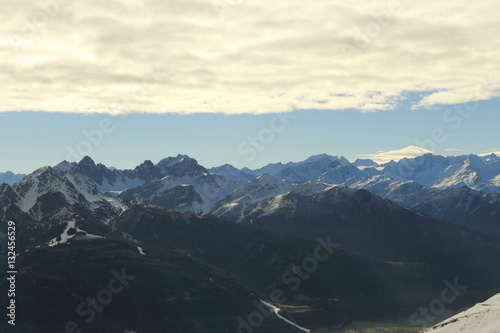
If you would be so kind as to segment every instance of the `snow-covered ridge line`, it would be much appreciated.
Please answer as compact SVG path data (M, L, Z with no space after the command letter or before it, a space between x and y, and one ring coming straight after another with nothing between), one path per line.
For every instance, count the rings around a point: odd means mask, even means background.
M299 183L313 180L331 184L341 184L350 185L368 181L371 177L382 176L393 181L404 182L411 181L422 186L436 188L457 188L463 186L487 192L500 192L500 158L494 154L483 156L476 155L448 156L433 155L429 153L421 156L380 164L368 159L359 159L352 163L345 158L323 154L312 156L302 162L275 163L269 164L261 168L253 170L246 168L238 169L228 164L218 167L207 169L202 166L194 159L186 155L165 158L155 164L148 160L144 162L132 170L111 169L99 163L97 164L87 155L79 163L63 161L54 167L59 170L82 175L93 181L100 192L115 191L121 191L141 186L148 182L159 180L167 175L182 184L192 184L199 176L217 175L233 180L248 181L267 173L278 178L294 183Z
M158 205L200 215L212 214L235 221L243 221L251 212L264 213L260 211L262 207L273 210L282 207L281 198L292 191L306 193L317 192L334 185L342 185L357 189L365 189L384 198L439 219L459 224L470 224L479 219L484 222L476 226L484 231L500 233L500 225L494 222L500 218L500 158L495 155L481 156L474 155L445 157L430 154L380 165L370 160L361 160L351 163L343 157L321 154L309 158L301 162L277 163L256 170L238 169L228 164L207 170L194 159L184 155L166 158L155 164L147 160L132 170L111 169L101 164L96 164L89 156L76 163L63 162L52 168L60 173L60 183L65 185L53 190L62 194L69 204L77 203L84 196L89 206L100 205L102 200L120 209L123 201L134 201ZM46 167L38 170L13 186L21 198L20 207L25 212L31 210L41 193L34 184L25 187L25 191L18 191L19 185L35 178Z

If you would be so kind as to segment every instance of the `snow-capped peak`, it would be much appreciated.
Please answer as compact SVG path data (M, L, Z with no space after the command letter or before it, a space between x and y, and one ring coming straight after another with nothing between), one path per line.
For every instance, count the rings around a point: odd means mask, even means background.
M175 157L168 157L161 160L157 163L157 166L163 168L171 167L172 166L178 163L184 162L188 160L193 160L193 159L186 155L183 155L179 154Z
M331 160L331 161L340 159L339 158L339 157L326 154L317 154L319 155L314 155L301 162L296 163L304 163L317 162L323 160Z
M41 196L53 193L60 193L69 204L79 203L82 204L86 202L91 204L103 201L104 197L100 194L95 186L86 182L80 178L57 169L46 166L38 169L13 186L13 188L20 197L20 207L22 211L27 212L32 209Z
M92 158L88 156L84 156L78 164L81 166L95 167L96 165Z
M268 173L265 173L254 179L256 180L252 181L263 185L266 184L277 184L286 183L286 181L282 179L272 175Z
M61 162L54 166L54 168L63 171L68 171L75 167L78 164L75 162L69 162L65 160Z

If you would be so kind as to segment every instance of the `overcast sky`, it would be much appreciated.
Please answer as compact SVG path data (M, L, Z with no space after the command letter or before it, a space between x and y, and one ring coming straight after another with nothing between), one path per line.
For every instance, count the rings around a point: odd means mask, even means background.
M207 164L221 164L236 151L242 165L257 166L274 159L295 159L317 152L325 140L333 142L341 136L350 150L330 146L329 152L355 156L369 156L410 146L439 153L481 153L500 150L500 135L493 129L486 137L480 128L491 128L491 122L498 121L500 89L500 19L500 2L495 0L455 1L354 0L350 1L242 0L149 0L142 1L2 0L0 32L0 110L4 129L11 129L19 123L37 119L37 125L48 128L56 123L73 131L58 130L43 134L51 138L42 139L34 133L16 143L0 142L4 156L0 171L16 167L26 170L65 155L68 145L76 148L82 137L82 131L99 128L99 121L114 115L111 133L89 151L96 156L114 156L105 143L113 138L118 141L120 130L130 121L117 116L135 114L135 137L151 137L140 142L151 149L131 151L123 163L132 163L146 152L186 152L188 140L200 142L227 131L218 146L220 158L206 159ZM296 115L295 123L314 124L324 127L324 122L341 123L336 134L320 134L299 125L286 125L288 135L274 124L272 140L261 150L262 142L253 145L247 136L264 130L276 113ZM159 141L172 139L160 133L156 138L145 127L153 114L166 114L161 119L177 130L182 125L197 129L188 136L182 131L176 138L179 148L159 149ZM402 133L385 138L383 132L376 138L377 128L387 126L374 121L384 121L402 129ZM368 144L352 133L354 120L375 141ZM35 140L60 142L35 151L28 143ZM304 145L292 145L287 136L303 135ZM18 151L42 156L23 161ZM194 154L205 155L206 146L192 150ZM202 128L204 124L213 125L214 133ZM204 123L203 113L216 117ZM87 122L79 120L80 114L88 114ZM482 135L466 142L465 136ZM427 139L435 144L417 144ZM228 131L219 121L234 128ZM389 116L368 116L386 112ZM249 153L250 146L259 154ZM114 151L126 149L117 145Z

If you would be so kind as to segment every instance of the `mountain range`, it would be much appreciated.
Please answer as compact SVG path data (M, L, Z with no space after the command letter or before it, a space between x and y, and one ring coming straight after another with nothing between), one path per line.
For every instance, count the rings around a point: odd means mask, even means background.
M18 301L28 305L19 314L26 332L50 332L64 329L64 324L75 319L70 304L78 306L78 300L98 291L111 271L127 267L139 282L125 297L124 303L111 303L107 315L99 317L89 329L95 332L178 332L249 331L248 316L256 309L267 316L257 332L294 332L306 327L313 330L343 326L358 320L399 321L438 295L445 281L457 281L468 288L447 310L448 316L500 292L500 237L499 158L494 155L484 156L443 157L429 154L413 159L379 165L368 159L352 163L341 157L318 155L298 163L272 164L258 170L238 169L230 165L207 169L186 155L165 158L156 164L146 161L132 170L109 168L86 157L77 163L64 161L53 167L41 167L14 184L0 184L0 219L16 221L19 279L26 291L20 294ZM1 253L6 249L6 226L3 222L0 234ZM262 310L262 304L273 303L280 315ZM281 302L272 297L276 290L281 292Z
M344 158L324 154L311 157L301 162L275 163L256 170L244 168L240 170L228 164L219 167L208 169L198 164L196 160L185 155L166 158L156 164L146 161L132 170L113 170L86 157L78 163L61 162L56 169L83 177L100 191L116 197L121 200L149 203L202 215L214 214L220 217L240 221L249 215L251 210L276 196L285 194L298 185L304 183L315 182L318 189L328 185L343 185L368 191L429 216L482 231L500 233L500 158L493 154L485 156L470 155L445 157L430 154L380 165L370 160L356 160L353 164Z
M313 180L323 181L330 184L344 183L349 180L357 182L364 178L377 175L381 175L402 182L411 181L426 187L441 188L466 186L472 189L495 193L500 191L500 158L493 153L485 156L473 155L451 156L440 156L429 153L415 158L404 158L396 162L392 161L383 164L379 164L369 159L358 159L351 163L346 158L322 154L313 156L301 162L273 163L254 170L246 168L238 169L228 164L208 169L201 166L193 159L185 155L180 155L163 159L155 165L149 160L132 170L120 170L95 163L87 156L79 163L64 161L56 166L61 169L74 169L91 177L99 184L99 190L103 191L112 190L122 190L140 185L147 181L169 175L175 178L181 178L185 176L195 177L201 173L221 174L232 179L248 181L260 175L267 173L290 182L298 183ZM22 179L25 175L8 171L0 174L0 183L7 183L11 185Z
M13 172L9 171L8 171L4 173L0 172L0 184L2 183L6 183L10 185L11 185L19 181L27 175L23 174L14 174Z

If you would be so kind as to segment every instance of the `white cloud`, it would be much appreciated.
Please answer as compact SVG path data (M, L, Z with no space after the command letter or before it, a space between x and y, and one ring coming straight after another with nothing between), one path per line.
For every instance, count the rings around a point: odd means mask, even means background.
M494 151L486 153L478 154L478 156L489 156L487 155L495 154L496 156L500 156L500 151Z
M438 2L434 1L360 0L333 3L326 0L310 2L283 0L157 0L131 1L18 0L2 3L0 34L0 79L2 83L0 111L33 110L76 112L182 112L266 113L303 109L333 110L355 108L364 112L394 109L407 91L424 93L416 108L489 99L500 95L500 79L491 73L500 73L500 43L498 39L500 2L493 0Z
M429 153L434 153L426 149L415 146L409 146L404 148L396 150L386 151L380 151L376 153L372 154L368 154L358 155L358 158L366 158L371 159L378 163L384 163L388 162L392 160L397 161L404 158L412 158L423 155Z

